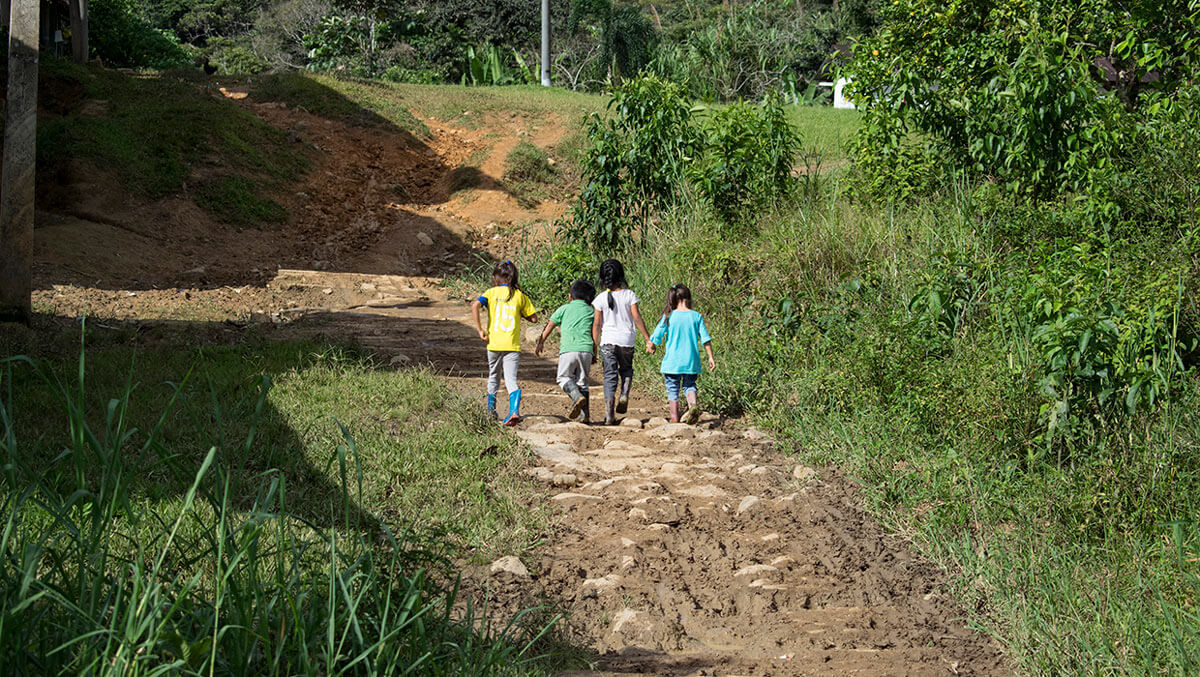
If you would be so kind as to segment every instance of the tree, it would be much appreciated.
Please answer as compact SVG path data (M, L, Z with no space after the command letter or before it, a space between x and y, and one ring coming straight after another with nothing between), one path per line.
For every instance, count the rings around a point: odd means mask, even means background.
M69 9L73 58L76 63L86 63L89 56L89 39L88 0L69 0Z
M20 321L28 324L31 318L32 274L38 57L39 0L11 0L8 54L8 79L2 167L0 171L0 321Z
M1102 0L895 0L884 5L879 33L858 43L848 72L854 79L851 92L864 115L856 146L856 162L875 185L894 193L894 188L912 185L912 177L896 174L932 162L986 177L1018 193L1046 196L1081 189L1135 145L1131 134L1184 84L1195 79L1200 31L1200 0L1147 0L1120 2Z

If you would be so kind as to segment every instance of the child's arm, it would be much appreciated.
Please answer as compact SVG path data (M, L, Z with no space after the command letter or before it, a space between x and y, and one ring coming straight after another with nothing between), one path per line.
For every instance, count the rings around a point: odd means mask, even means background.
M654 354L657 345L661 344L665 339L666 330L665 315L660 320L653 334L647 336L646 345L647 353Z
M708 363L710 370L715 370L716 367L713 350L711 345L711 341L704 343L704 347L706 351L708 359Z
M556 325L553 320L549 321L538 339L535 350L535 355L539 356L542 354L545 340L549 337Z
M603 316L601 310L597 309L595 312L592 327L592 336L594 349L598 349L600 345L601 330L603 325Z
M478 334L483 341L488 341L488 333L481 321L481 314L480 312L482 305L478 298L472 302L472 311Z
M648 345L650 342L650 335L647 330L639 311L637 302L630 305L632 317L636 327Z

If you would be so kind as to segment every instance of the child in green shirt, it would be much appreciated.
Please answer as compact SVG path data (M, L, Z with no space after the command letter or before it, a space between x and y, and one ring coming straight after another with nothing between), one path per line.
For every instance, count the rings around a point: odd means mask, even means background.
M556 326L561 326L562 335L557 375L557 382L571 400L571 408L567 417L573 420L579 417L582 422L588 422L590 418L588 387L588 373L594 358L594 344L592 334L592 327L595 312L591 304L595 296L594 286L583 280L576 280L570 287L567 303L556 309L539 338L534 353L540 356L544 348L544 343Z

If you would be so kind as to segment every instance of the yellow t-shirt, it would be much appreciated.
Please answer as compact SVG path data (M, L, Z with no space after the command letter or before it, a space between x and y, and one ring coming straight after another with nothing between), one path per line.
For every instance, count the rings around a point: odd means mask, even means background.
M489 338L487 349L491 351L519 351L521 338L520 326L521 318L527 318L534 315L537 310L525 295L519 290L514 290L509 299L509 286L496 286L489 289L477 299L486 307L488 314L487 330Z

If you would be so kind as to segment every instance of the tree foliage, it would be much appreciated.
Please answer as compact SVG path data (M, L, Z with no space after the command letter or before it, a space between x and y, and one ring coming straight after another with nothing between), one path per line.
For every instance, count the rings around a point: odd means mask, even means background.
M1195 0L1152 0L1141 2L1033 0L894 0L883 8L880 32L858 43L848 72L854 76L852 94L865 112L856 161L875 192L905 193L920 190L923 181L942 168L966 170L1002 183L1013 192L1043 196L1086 189L1130 152L1146 125L1169 106L1177 91L1195 75L1197 39L1200 35L1200 4Z

